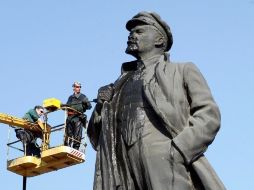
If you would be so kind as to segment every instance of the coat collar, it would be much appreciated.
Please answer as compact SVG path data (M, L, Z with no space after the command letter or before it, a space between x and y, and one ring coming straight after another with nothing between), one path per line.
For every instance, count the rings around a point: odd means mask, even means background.
M147 59L141 60L137 60L129 62L126 62L122 64L121 71L123 73L131 71L133 71L137 70L137 69L140 65L141 64L142 64L147 68L151 66L156 63L161 62L163 60L167 60L166 56L164 55L156 55L154 56L153 56Z
M81 94L81 93L76 94L74 93L73 92L72 97L79 98Z

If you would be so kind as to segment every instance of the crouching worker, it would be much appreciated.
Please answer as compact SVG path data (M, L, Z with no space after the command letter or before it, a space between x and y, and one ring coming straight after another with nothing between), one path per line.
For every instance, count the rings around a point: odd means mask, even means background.
M69 97L67 102L66 104L69 108L67 112L68 116L66 120L66 135L64 143L65 146L69 146L74 148L75 149L79 150L80 144L82 137L82 131L83 127L86 127L86 123L87 119L86 115L83 113L87 110L91 109L91 104L86 96L80 92L81 90L81 83L77 82L74 82L72 86L73 87L73 91L74 93Z
M38 134L33 132L29 130L18 128L19 129L15 129L16 135L17 138L20 139L23 145L25 155L28 156L35 156L40 157L40 149L36 142L36 140L39 136ZM34 123L42 119L40 118L44 113L44 108L41 106L38 105L31 109L24 115L23 119L27 120L32 123Z

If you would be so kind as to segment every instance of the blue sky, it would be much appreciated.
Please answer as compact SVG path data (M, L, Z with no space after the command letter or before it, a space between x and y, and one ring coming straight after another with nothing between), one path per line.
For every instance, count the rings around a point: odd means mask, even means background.
M157 12L171 27L174 38L174 43L171 52L171 60L176 62L191 61L197 65L205 77L220 108L222 116L222 126L214 142L209 148L206 155L227 188L231 190L246 189L252 189L254 151L252 138L254 131L253 123L254 113L253 109L254 85L253 65L254 55L254 0L216 0L212 1L194 0L165 1L161 0L152 1L138 0L121 1L113 0L104 1L58 0L45 1L26 0L20 1L16 0L0 1L0 81L1 85L0 102L0 112L22 117L27 110L38 104L42 104L43 99L54 97L64 102L72 92L71 84L76 80L82 82L83 86L82 91L91 99L95 98L99 87L114 81L119 76L121 63L133 59L131 56L124 54L128 32L125 28L125 22L141 10ZM40 190L47 189L92 189L94 171L95 153L88 142L87 153L87 161L83 164L28 179L27 188ZM1 189L13 190L22 188L22 177L12 173L6 170L6 148L8 129L6 125L0 124L0 177ZM52 125L63 123L64 119L63 113L49 115ZM86 114L90 116L91 110Z

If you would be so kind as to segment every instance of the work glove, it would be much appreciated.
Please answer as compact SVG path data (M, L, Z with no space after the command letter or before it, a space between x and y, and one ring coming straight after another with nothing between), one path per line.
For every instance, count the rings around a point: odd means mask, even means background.
M60 107L66 107L70 105L67 104L61 104Z

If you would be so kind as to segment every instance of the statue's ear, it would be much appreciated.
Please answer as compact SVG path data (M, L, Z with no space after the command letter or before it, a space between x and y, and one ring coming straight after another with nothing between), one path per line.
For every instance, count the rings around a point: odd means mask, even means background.
M155 47L164 47L165 43L165 41L163 37L160 36L159 35L155 41Z

